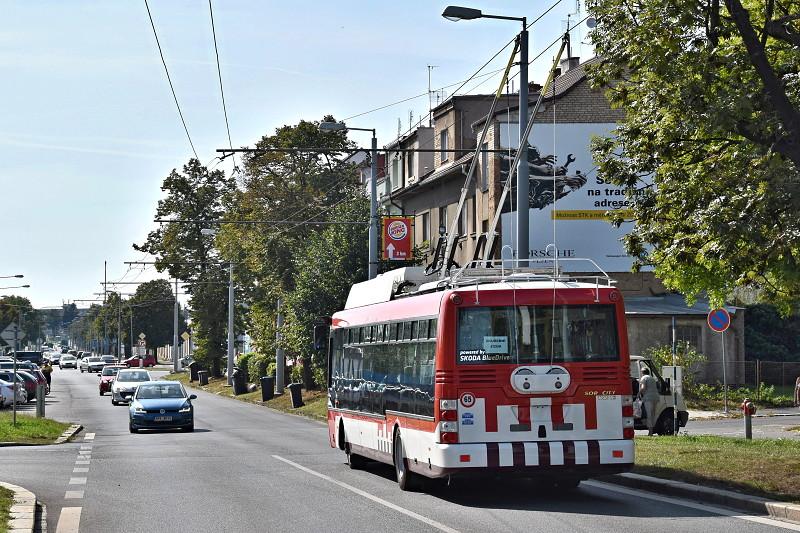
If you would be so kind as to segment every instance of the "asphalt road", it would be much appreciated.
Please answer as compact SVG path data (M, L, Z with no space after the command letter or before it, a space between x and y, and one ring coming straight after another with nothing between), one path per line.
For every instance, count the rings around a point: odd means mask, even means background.
M377 532L435 531L464 532L509 531L543 532L564 531L654 532L673 531L705 533L747 530L756 533L800 528L760 517L746 517L693 502L640 493L595 482L586 482L576 491L559 494L536 491L532 483L511 482L436 484L428 492L404 493L397 488L391 468L379 465L360 471L348 470L341 452L329 448L325 425L201 392L196 403L195 433L128 433L126 407L112 407L109 397L98 397L96 375L56 370L47 406L48 416L85 425L77 441L58 446L4 448L0 450L0 478L34 491L48 507L48 530L60 533L88 532L307 531Z

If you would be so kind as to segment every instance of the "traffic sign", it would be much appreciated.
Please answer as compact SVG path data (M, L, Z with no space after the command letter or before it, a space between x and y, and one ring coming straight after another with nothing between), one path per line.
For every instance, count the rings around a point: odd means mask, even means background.
M139 336L138 334L139 339L144 340L146 337L145 333L141 332L140 332Z
M708 315L707 322L710 328L716 332L722 333L728 329L731 323L731 318L729 312L723 308L713 309Z
M190 334L186 331L185 331L181 334L181 338L185 341L188 341L190 338Z
M387 260L396 260L403 261L413 259L413 252L412 217L382 217L382 259Z
M18 328L16 323L11 322L0 334L0 338L10 345L14 345L13 344L15 340L15 335L14 331L17 330L16 339L18 341L22 341L26 336L25 332Z

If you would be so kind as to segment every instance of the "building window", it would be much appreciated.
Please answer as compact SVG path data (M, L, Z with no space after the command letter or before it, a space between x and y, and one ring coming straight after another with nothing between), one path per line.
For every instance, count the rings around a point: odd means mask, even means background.
M430 240L430 212L426 212L421 214L421 240L422 242Z
M675 339L677 344L687 343L696 350L700 351L701 349L700 343L702 331L700 326L677 325L675 328ZM672 341L672 328L671 324L668 328L668 344L671 345Z
M448 134L447 130L445 130L440 132L440 155L442 164L448 160Z
M407 156L407 176L410 178L415 176L416 174L414 167L414 162L415 158L414 156L414 152L408 152L406 158Z
M468 210L470 199L467 199L464 206L459 214L457 230L459 237L462 237L466 235L468 226Z
M399 159L395 156L392 163L391 178L392 190L399 188L401 183L400 170L400 163Z
M442 233L442 229L444 229L444 235L448 231L447 220L447 206L443 206L439 208L439 228L440 236Z
M487 191L488 187L489 179L488 180L489 166L488 162L489 160L489 155L488 151L489 147L488 143L484 143L482 146L481 161L481 180L480 185L482 191Z

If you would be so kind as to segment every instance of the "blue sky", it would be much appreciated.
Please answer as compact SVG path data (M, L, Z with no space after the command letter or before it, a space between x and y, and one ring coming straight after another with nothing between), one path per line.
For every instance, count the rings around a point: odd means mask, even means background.
M84 1L0 0L0 68L4 74L0 89L0 188L3 200L3 245L0 249L0 275L23 273L32 287L24 291L0 290L0 294L25 294L38 306L60 305L65 300L88 299L101 289L104 259L108 261L109 279L143 280L158 276L155 272L128 271L123 262L143 258L130 247L150 232L163 178L192 155L161 65L143 0ZM259 1L215 0L214 13L233 145L245 146L285 124L317 119L329 113L340 119L427 91L427 65L433 64L432 86L436 88L464 80L518 32L515 22L491 20L449 22L439 15L448 2L409 0L401 2L355 1ZM207 0L149 0L169 70L200 160L209 163L227 142L220 100ZM427 112L428 98L423 97L350 120L351 126L377 128L380 145L396 137L398 117L407 129L409 110L417 117ZM531 29L531 58L540 52L564 31L568 13L576 13L576 0L564 0ZM494 0L463 3L489 13L536 18L557 0L531 1ZM530 79L541 83L555 50L554 46L535 63ZM589 54L585 26L573 35L573 46L585 56ZM505 52L487 70L501 68L509 58ZM475 91L485 93L496 89L490 80ZM367 146L368 140L354 132L353 138Z

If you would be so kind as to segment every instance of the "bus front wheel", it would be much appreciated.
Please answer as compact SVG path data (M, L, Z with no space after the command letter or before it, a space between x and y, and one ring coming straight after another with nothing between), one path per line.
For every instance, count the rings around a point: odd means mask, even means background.
M412 473L408 468L407 460L405 456L401 437L398 430L395 434L393 449L393 458L398 485L401 490L406 491L415 490L419 485L416 474Z

